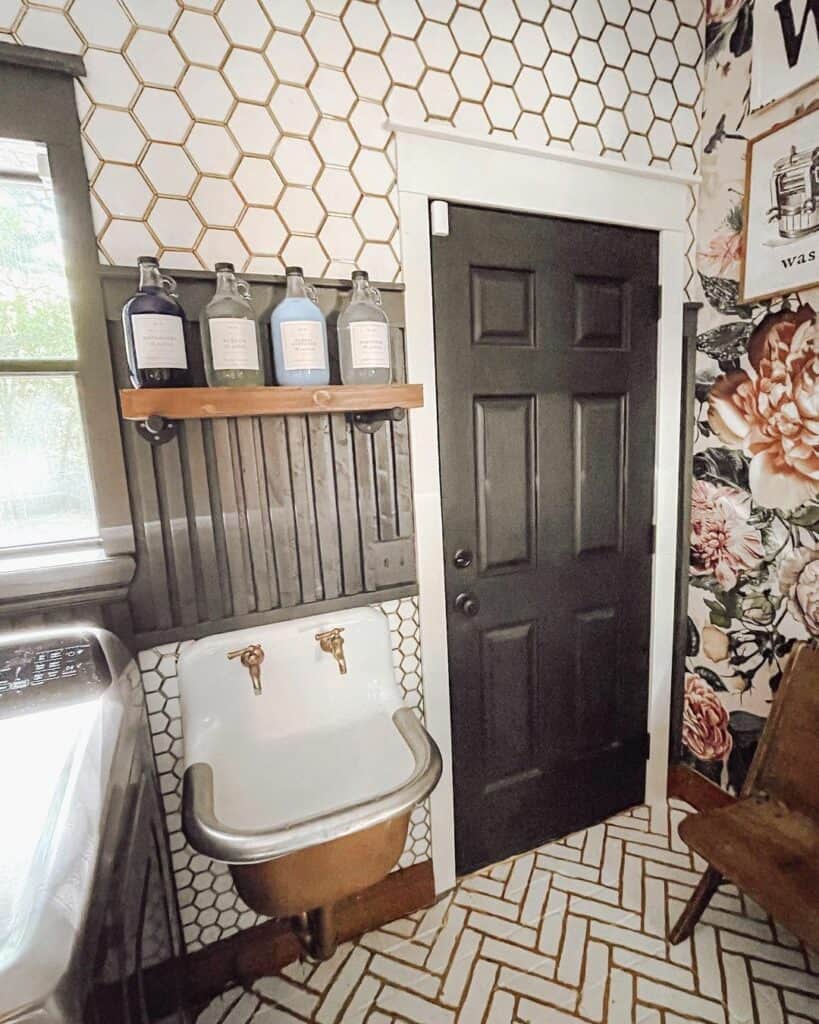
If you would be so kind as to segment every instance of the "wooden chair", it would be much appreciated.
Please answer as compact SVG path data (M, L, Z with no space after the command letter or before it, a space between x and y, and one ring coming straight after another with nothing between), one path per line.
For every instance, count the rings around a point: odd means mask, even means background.
M688 816L680 825L680 835L709 865L668 938L673 944L688 938L723 878L734 882L808 945L819 950L819 649L804 644L796 646L778 691L739 799L729 806Z

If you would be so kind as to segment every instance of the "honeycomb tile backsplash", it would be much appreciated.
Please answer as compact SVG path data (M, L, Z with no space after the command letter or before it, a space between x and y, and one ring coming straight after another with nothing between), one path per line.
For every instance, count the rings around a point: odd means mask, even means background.
M184 937L189 952L264 920L244 904L234 888L228 867L195 852L185 841L180 817L183 761L183 751L177 671L177 659L188 642L167 644L140 652L138 659L145 691L150 726L167 824ZM406 704L424 721L424 709L417 597L377 604L389 621L395 673ZM413 810L406 846L397 866L404 867L431 859L431 835L428 801Z
M354 262L382 282L401 278L393 149L385 119L450 125L469 133L515 139L533 146L555 145L688 171L697 169L703 0L258 0L1 0L0 37L26 44L83 54L88 73L76 89L101 260L132 265L140 254L159 254L167 267L212 267L217 260L230 260L246 271L276 275L289 263L302 264L308 276L347 276Z

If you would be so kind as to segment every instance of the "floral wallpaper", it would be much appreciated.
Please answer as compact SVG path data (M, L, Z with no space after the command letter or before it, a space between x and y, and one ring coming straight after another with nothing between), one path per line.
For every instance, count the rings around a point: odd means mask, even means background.
M751 51L753 35L753 0L707 0L702 182L698 211L697 267L702 308L699 319L692 502L689 609L683 729L684 760L731 792L740 790L794 642L819 639L819 322L819 288L748 305L738 301L746 141L819 99L819 82L760 112L750 114Z

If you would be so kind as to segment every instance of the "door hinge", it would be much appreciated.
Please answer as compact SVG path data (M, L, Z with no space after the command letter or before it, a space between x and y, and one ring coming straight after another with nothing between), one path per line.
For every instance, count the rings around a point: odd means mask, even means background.
M652 555L656 552L656 524L650 523L648 530L648 553Z
M432 236L449 237L449 227L448 202L441 200L433 200L430 204L430 228Z
M658 322L662 316L662 294L663 288L661 284L656 285L656 300L655 317Z

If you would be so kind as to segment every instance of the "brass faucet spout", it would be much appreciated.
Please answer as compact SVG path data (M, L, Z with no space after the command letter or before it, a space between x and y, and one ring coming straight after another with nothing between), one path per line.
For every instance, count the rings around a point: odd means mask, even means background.
M341 634L345 631L343 627L336 627L327 631L316 634L315 638L319 643L321 650L332 655L336 661L339 667L340 674L347 674L347 668L346 658L344 652L344 639Z
M254 643L240 649L228 653L227 657L232 660L238 657L244 667L248 669L251 678L254 694L258 695L262 694L261 671L261 664L265 656L261 644Z

